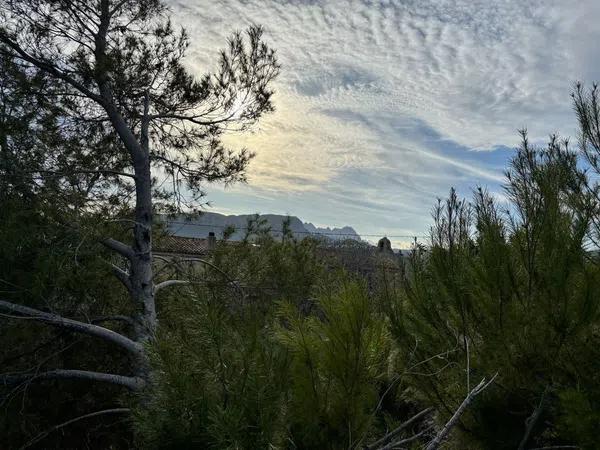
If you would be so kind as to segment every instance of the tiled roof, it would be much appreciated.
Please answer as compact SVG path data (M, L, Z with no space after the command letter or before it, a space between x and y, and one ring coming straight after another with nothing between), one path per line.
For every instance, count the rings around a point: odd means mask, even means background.
M207 239L182 237L176 236L161 236L155 244L155 251L159 253L179 254L186 255L203 255L209 253L209 245Z

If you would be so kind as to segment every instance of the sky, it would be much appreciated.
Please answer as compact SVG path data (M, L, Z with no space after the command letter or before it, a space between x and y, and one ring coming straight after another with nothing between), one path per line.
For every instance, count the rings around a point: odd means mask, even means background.
M477 186L483 186L503 201L503 173L519 140L517 130L526 127L532 141L543 145L551 132L573 137L577 130L569 93L577 80L589 83L600 80L600 0L405 0L171 0L174 22L187 28L192 41L185 63L199 75L216 67L218 53L231 33L257 23L265 27L265 39L276 51L283 69L274 86L275 112L265 117L249 132L226 137L232 148L248 147L257 153L248 170L248 183L225 188L210 185L207 190L211 211L231 214L268 213L295 215L318 226L353 226L359 233L393 236L392 242L401 247L415 235L427 235L436 198L445 196L453 185L465 197Z

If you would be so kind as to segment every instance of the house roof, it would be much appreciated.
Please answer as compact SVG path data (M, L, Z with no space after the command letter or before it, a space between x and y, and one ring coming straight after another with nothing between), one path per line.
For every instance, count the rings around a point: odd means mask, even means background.
M163 253L183 255L205 255L210 252L208 240L200 238L193 238L174 236L163 236L156 241L154 248L155 252L159 253Z

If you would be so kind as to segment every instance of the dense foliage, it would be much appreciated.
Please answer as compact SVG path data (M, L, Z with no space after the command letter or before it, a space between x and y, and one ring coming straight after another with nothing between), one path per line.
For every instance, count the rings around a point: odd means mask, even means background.
M525 136L508 169L505 188L508 203L501 204L482 188L476 189L470 202L459 198L454 190L434 207L430 246L416 246L399 267L396 260L375 251L359 265L376 271L378 276L365 279L363 270L353 269L324 250L320 241L294 239L289 233L275 239L260 223L249 223L247 237L239 243L222 239L208 261L189 261L184 258L156 258L157 281L173 277L190 281L162 291L156 299L161 319L156 338L149 348L154 373L151 387L138 394L122 396L117 389L88 389L85 382L46 381L4 392L2 431L10 442L20 446L53 424L99 404L131 407L131 420L100 420L101 427L89 429L83 422L42 439L48 446L87 441L108 432L113 446L149 448L382 448L371 445L424 408L434 407L434 413L406 427L395 439L419 438L411 441L417 448L431 440L481 378L498 373L496 380L464 411L444 445L449 448L504 449L567 445L594 449L600 410L599 358L600 270L594 245L598 205L593 182L568 144L553 137L544 149L531 146ZM19 191L5 191L2 212L3 260L3 298L29 298L28 303L50 304L73 315L99 316L122 311L123 292L111 286L101 253L82 243L81 233L57 219L73 213L45 202L42 189L26 209L17 207ZM15 370L73 363L121 368L127 357L73 334L8 320L1 333L10 350L3 355L3 366ZM94 214L84 213L85 220L96 220ZM50 416L48 403L60 415Z
M119 424L122 441L148 448L355 448L372 443L422 408L434 406L436 415L406 431L405 437L425 430L420 442L425 443L442 423L454 412L467 393L482 377L498 372L498 378L463 415L446 445L458 448L510 448L565 444L594 449L600 397L597 376L600 271L588 236L597 207L586 176L578 167L576 154L555 139L545 149L533 149L525 139L507 172L506 193L511 202L503 208L483 189L475 190L472 202L459 199L454 191L434 208L431 246L414 248L401 271L389 270L395 263L374 265L382 273L368 289L360 274L348 272L320 254L319 242L283 237L279 243L256 225L242 243L221 241L207 265L183 260L156 262L158 276L172 275L191 280L192 284L173 287L157 297L162 321L150 354L156 373L152 389L120 401L133 407L133 437ZM7 296L24 295L9 286L30 286L27 295L79 298L79 307L100 314L111 311L101 267L78 247L77 233L51 221L27 220L29 240L21 236L24 210L10 207L6 197L2 234L17 247L6 247L5 261L13 261L2 277ZM16 442L23 431L29 439L39 433L48 413L45 408L33 409L40 398L64 405L104 402L111 391L88 391L85 399L73 397L82 382L63 387L52 381L54 393L30 387L29 395L12 391L3 406L5 435ZM40 326L30 328L17 326L2 327L5 342L21 343L5 356L5 366L17 368L39 361L40 353L16 355L49 331ZM87 353L84 343L69 335L52 340L51 351L91 364L99 364L102 352ZM104 292L104 303L89 302L90 292ZM32 203L32 210L50 219L50 213ZM41 235L51 246L33 242Z
M545 148L534 148L523 132L523 141L506 172L506 203L501 204L482 188L474 190L472 201L460 200L454 190L434 207L430 246L415 246L400 275L382 263L376 285L368 290L359 275L341 271L313 256L319 249L307 243L290 240L279 243L263 235L259 247L247 244L223 246L214 256L219 266L254 288L273 288L246 298L227 284L171 293L179 317L158 341L154 362L162 368L155 405L136 418L138 437L161 448L177 429L178 444L223 448L358 448L378 439L421 408L433 406L437 412L433 423L427 419L406 435L442 426L481 378L499 373L494 382L464 413L445 445L456 448L527 448L568 445L595 449L599 410L598 365L600 296L600 271L590 232L599 211L593 185L568 143L553 137ZM434 436L434 429L421 434L421 446ZM180 327L184 316L190 325Z
M546 149L533 150L525 138L507 173L506 191L511 201L508 211L502 212L492 197L482 190L476 190L472 205L458 200L452 191L447 202L436 207L432 232L433 245L428 251L416 250L409 262L409 272L398 301L393 305L392 328L401 348L406 349L415 342L419 342L417 353L422 357L447 350L445 359L425 364L433 375L428 378L412 378L424 400L448 412L456 408L466 388L465 367L472 381L491 372L499 372L497 383L471 409L463 424L465 443L494 448L518 448L524 437L527 424L532 424L528 444L569 444L574 438L580 444L591 443L593 414L585 413L591 422L570 426L582 412L574 410L571 402L583 401L591 413L597 386L597 362L600 276L594 254L586 251L586 235L593 214L583 184L584 174L577 169L575 154L553 140Z

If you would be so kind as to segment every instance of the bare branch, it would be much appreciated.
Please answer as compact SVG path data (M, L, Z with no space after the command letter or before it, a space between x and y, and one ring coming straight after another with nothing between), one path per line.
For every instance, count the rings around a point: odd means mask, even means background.
M494 381L498 374L497 372L487 383L485 378L474 388L469 392L461 404L450 419L434 439L427 445L426 450L434 450L438 448L458 421L460 417L466 409L472 402L476 396L484 390Z
M457 338L457 344L454 349L448 350L429 357L424 360L414 364L409 367L403 372L395 377L381 396L377 405L371 414L370 421L374 418L381 407L386 396L401 379L405 375L419 375L430 376L436 374L423 374L411 372L411 370L435 359L446 359L449 354L458 350L458 336ZM378 445L382 445L386 442L390 442L386 440L382 443L386 436L367 448L372 448ZM356 444L357 446L366 438L366 431ZM413 351L413 357L418 345L418 341L416 341ZM450 365L448 363L435 373L438 373Z
M544 408L545 402L545 398L548 390L548 386L542 394L538 405L533 412L527 419L525 423L526 425L526 429L523 437L519 445L518 450L524 450L532 431L539 419Z
M47 323L54 326L65 328L78 332L103 339L116 344L136 355L142 354L144 348L140 344L120 334L108 329L99 326L70 319L54 314L48 313L35 309L0 300L0 308L10 311L12 313L18 313L20 316L11 316L11 318L20 319L29 319Z
M98 416L110 414L125 414L131 411L129 408L114 408L102 410L76 417L60 424L56 425L45 431L39 434L23 446L22 446L20 450L24 450L39 442L47 436L56 431L78 421Z
M181 259L167 258L166 257L154 254L153 256L155 259L159 259L165 262L170 264L172 263L176 264L179 262L198 262L202 264L206 265L212 268L221 274L226 280L230 282L233 287L241 294L242 298L245 298L245 293L239 283L229 276L229 274L214 264L204 259L200 258L185 258Z
M373 450L378 449L392 441L398 434L420 418L430 413L434 409L430 407L423 410L418 413L414 416L386 435L374 443L370 445L366 446L366 450Z
M420 438L426 433L431 430L431 427L428 427L414 435L410 437L393 442L385 446L378 449L379 450L390 450L394 449L399 448L399 446L407 444L412 442Z
M423 410L418 413L414 416L386 435L374 443L370 445L366 446L366 450L374 450L379 448L385 445L393 440L398 434L420 418L430 413L434 409L430 407Z
M11 385L26 382L60 379L80 379L103 382L124 386L133 391L140 391L145 385L145 381L141 378L90 371L80 370L57 369L39 373L15 374L4 374L0 375L0 384L7 385Z
M159 283L155 285L154 290L155 295L159 290L160 290L169 286L176 285L188 285L193 283L193 282L186 280L168 280Z
M3 52L27 62L48 73L68 83L87 97L97 102L98 104L103 105L104 102L102 97L93 92L73 78L60 70L50 62L41 60L30 55L17 43L11 39L3 30L0 34L0 42L2 42L8 47L12 49L14 53Z
M111 264L113 273L117 278L127 289L131 294L131 292L132 288L129 276L129 274L124 270L114 264Z

